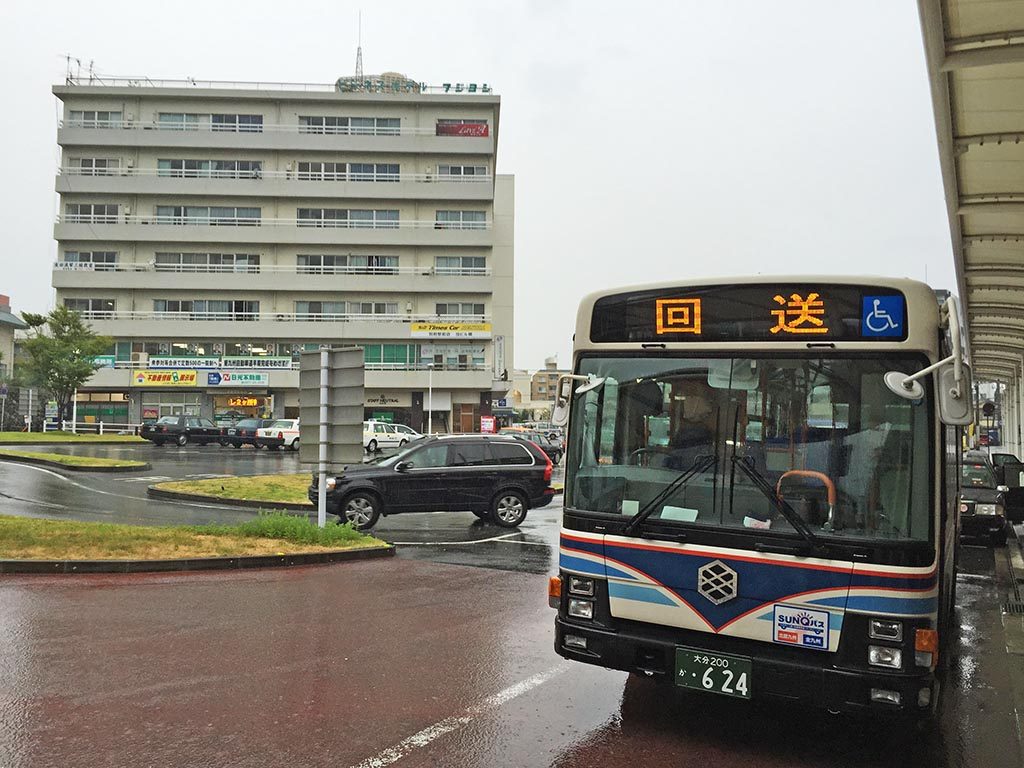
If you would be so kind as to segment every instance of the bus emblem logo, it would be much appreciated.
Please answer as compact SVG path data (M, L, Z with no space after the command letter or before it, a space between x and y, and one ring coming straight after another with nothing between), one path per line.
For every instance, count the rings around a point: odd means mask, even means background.
M714 604L719 605L736 597L738 590L738 576L736 572L720 560L716 560L700 568L698 572L698 592Z
M656 299L656 331L657 335L673 334L678 333L701 334L701 298L679 298L675 299Z

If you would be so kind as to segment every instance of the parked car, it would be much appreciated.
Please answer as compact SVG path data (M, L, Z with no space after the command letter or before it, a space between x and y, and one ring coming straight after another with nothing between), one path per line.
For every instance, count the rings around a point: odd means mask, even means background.
M564 450L559 442L551 439L548 435L541 432L521 432L516 435L522 439L531 441L537 444L551 460L554 465L558 465L564 453Z
M341 474L327 479L327 510L339 516L339 522L350 522L360 529L370 529L381 516L410 512L447 511L469 511L502 527L513 528L522 523L529 509L549 505L554 493L550 485L553 464L537 446L515 438L493 435L442 435L422 438L397 454L373 463L347 466ZM315 472L307 495L315 506L319 499L318 477Z
M274 423L274 419L267 419L245 418L230 426L221 428L222 435L221 439L222 445L229 445L235 448L239 448L244 445L251 445L256 446L257 432L260 428L268 427Z
M276 450L284 446L298 452L300 443L299 430L299 419L278 419L271 422L268 426L257 429L255 444L257 448L264 447L270 450Z
M221 428L208 419L189 415L179 416L164 416L151 423L144 423L140 430L140 436L151 441L157 446L161 446L165 443L175 443L181 447L191 442L203 445L213 442L221 442Z
M984 452L971 451L964 454L959 501L959 510L962 535L972 537L989 539L995 545L1005 544L1007 537L1004 491L1007 487L998 485L993 467Z
M214 421L220 425L223 426L234 424L243 419L250 418L247 414L236 410L231 410L220 413L214 415Z
M371 420L363 422L363 445L370 454L384 448L401 447L423 435L405 425Z

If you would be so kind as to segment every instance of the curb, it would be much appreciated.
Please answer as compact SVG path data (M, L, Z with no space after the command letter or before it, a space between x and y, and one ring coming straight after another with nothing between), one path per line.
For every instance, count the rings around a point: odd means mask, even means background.
M0 462L5 461L50 467L75 472L119 473L145 471L153 468L148 462L135 466L91 466L77 466L33 457L13 456L6 454L0 454Z
M303 503L281 502L239 499L219 497L205 494L192 493L164 490L155 485L147 486L147 496L160 499L183 501L195 501L209 503L214 503L253 509L274 509L294 511L316 511L315 507L309 502Z
M68 440L55 440L9 441L0 441L0 447L27 447L41 445L122 445L126 446L137 445L145 445L149 442L145 440L134 441L116 440L90 440L86 441Z
M275 567L286 567L334 564L354 560L374 559L395 556L395 545L384 547L284 555L271 555L153 560L0 560L0 574L31 574L36 575L59 574L132 573L224 570L240 570Z
M147 486L147 497L167 500L212 503L254 509L259 509L295 511L312 511L316 509L312 503L296 503L238 499L221 497L203 494L181 492L162 489L155 485ZM560 487L555 489L554 496L562 495L564 489Z

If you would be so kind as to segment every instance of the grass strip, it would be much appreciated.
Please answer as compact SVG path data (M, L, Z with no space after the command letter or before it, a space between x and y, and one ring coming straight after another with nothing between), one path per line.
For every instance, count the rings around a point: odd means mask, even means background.
M142 468L146 466L145 462L97 457L40 452L8 450L0 450L0 460L4 457L38 459L68 466L83 467L103 467Z
M308 504L307 489L310 482L310 473L306 472L299 474L288 474L244 476L158 483L155 487L161 490L206 495L213 498Z
M168 527L137 526L0 516L0 558L48 560L162 559L290 554L388 546L385 542L355 530L349 525L329 525L322 530L304 516L279 513L262 514L240 525L177 526Z
M39 432L7 432L0 432L0 444L67 443L75 444L82 443L145 443L146 441L135 435L121 435L109 433L103 435L93 434L77 434L59 431Z

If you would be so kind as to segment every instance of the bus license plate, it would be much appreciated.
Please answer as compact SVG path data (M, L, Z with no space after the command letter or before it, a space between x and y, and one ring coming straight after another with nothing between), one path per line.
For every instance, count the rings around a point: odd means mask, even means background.
M676 684L686 688L715 693L746 699L750 699L752 691L752 661L748 658L718 654L691 648L677 647L676 651L675 678Z

